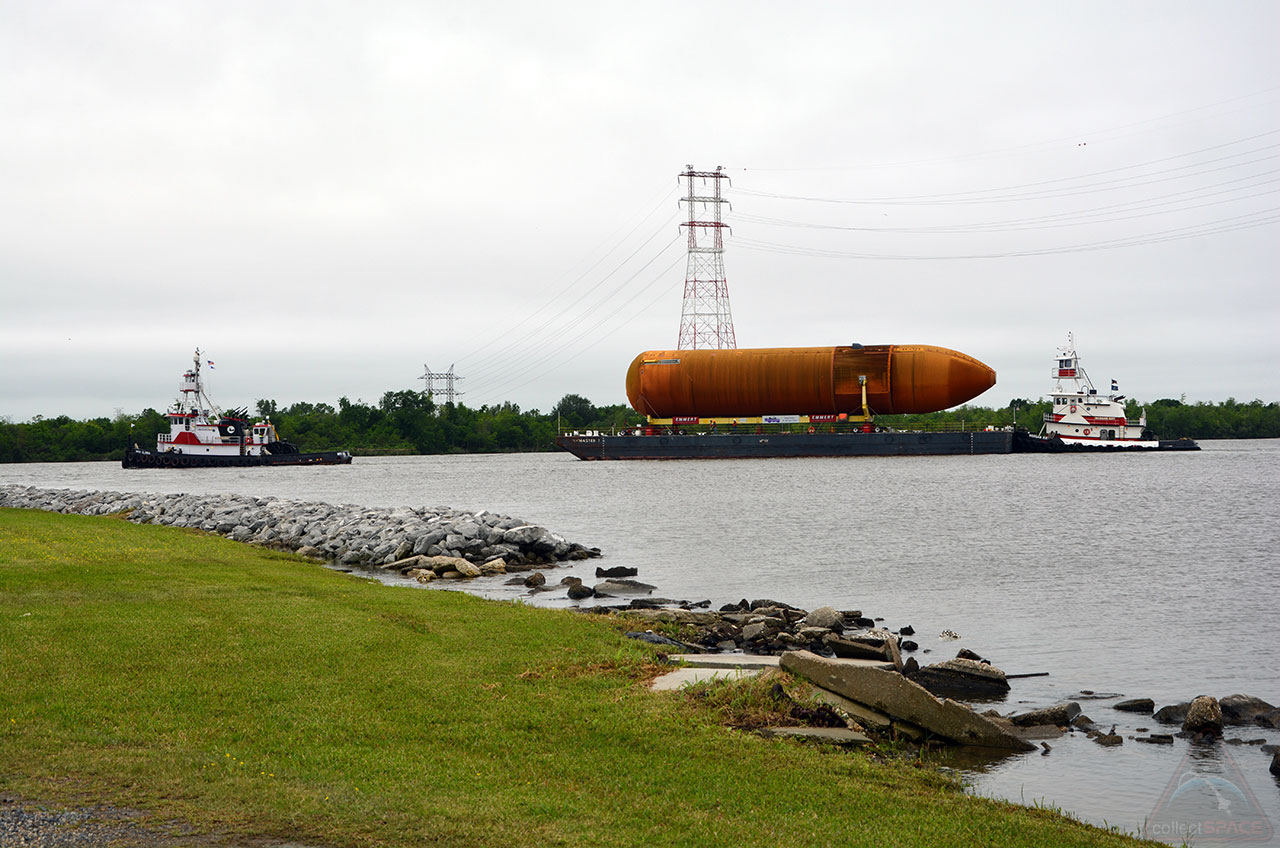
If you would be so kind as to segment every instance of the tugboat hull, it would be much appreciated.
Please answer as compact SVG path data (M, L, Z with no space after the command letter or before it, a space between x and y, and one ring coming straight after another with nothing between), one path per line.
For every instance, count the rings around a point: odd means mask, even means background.
M1201 449L1196 441L1186 438L1171 440L1147 440L1139 442L1098 442L1090 444L1064 441L1056 436L1043 436L1022 432L1015 433L1013 452L1018 453L1091 453L1171 451L1196 451Z
M131 448L126 451L121 467L126 469L149 468L189 468L324 465L352 464L352 457L347 451L338 451L306 453L239 455L201 455L180 453L176 451L159 452Z

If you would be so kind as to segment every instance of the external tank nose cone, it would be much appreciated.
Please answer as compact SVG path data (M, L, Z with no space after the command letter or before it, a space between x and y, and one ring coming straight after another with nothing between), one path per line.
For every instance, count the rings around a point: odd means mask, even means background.
M941 410L962 404L980 395L996 383L996 372L984 363L965 354L945 348L922 345L894 346L891 367L891 386L893 413L913 414Z

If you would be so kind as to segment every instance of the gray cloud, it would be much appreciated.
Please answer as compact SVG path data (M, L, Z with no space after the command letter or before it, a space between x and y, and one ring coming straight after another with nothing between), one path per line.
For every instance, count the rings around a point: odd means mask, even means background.
M626 365L639 350L675 346L683 276L676 175L686 164L728 167L733 183L726 263L740 346L923 342L958 348L995 366L1000 381L981 403L1043 394L1052 350L1074 328L1089 370L1139 397L1280 399L1269 365L1280 353L1276 223L1280 61L1271 43L1280 15L1274 4L896 4L745 4L145 3L0 3L0 182L0 415L103 415L167 404L196 344L219 362L215 396L225 402L366 399L415 384L425 362L438 369L457 361L469 404L509 400L546 410L568 391L619 403ZM1029 255L1157 233L1138 246Z

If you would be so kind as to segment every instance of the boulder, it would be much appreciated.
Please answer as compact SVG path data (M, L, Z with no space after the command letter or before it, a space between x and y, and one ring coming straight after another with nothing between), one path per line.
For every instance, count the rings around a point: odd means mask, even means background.
M405 575L421 583L428 583L437 578L436 572L427 569L417 568L409 570Z
M810 612L805 616L803 624L807 627L824 628L838 634L844 631L844 616L832 607L824 606Z
M315 559L320 560L325 559L325 555L316 547L309 545L304 545L295 551L296 555L310 559Z
M760 621L743 626L741 633L744 640L749 642L761 640L779 632L780 628L775 624L770 623L770 621Z
M911 675L911 679L923 686L935 695L963 698L997 698L1005 696L1011 690L1002 669L970 659L957 658L921 667Z
M595 592L593 588L580 583L571 584L568 589L568 597L572 600L583 600L594 596Z
M1033 750L1032 746L990 720L953 701L937 699L926 690L896 672L856 662L825 658L807 651L791 651L783 654L779 663L783 669L806 678L818 686L893 717L903 719L933 734L960 744L1020 750Z
M1280 751L1276 751L1273 755L1272 761L1269 767L1269 771L1274 775L1280 776Z
M605 569L597 567L594 574L598 578L623 578L636 576L639 571L635 568L619 566Z
M1183 702L1178 704L1168 705L1161 708L1155 712L1153 718L1157 721L1168 724L1181 724L1185 719L1191 702Z
M380 566L381 569L391 571L398 571L404 573L416 568L430 568L430 564L427 557L423 556L410 556L405 558L401 558L384 564Z
M503 539L505 543L518 545L522 547L531 546L544 540L549 533L545 528L533 525L523 525L508 529L503 534Z
M1221 709L1224 724L1232 725L1254 724L1259 717L1276 710L1275 706L1255 697L1239 694L1233 694L1223 698L1218 702Z
M1280 708L1261 715L1256 718L1256 723L1262 726L1280 729Z
M1199 696L1190 703L1186 716L1182 724L1183 731L1204 736L1217 737L1222 736L1223 720L1223 712L1216 698L1209 696Z
M1072 701L1043 709L1030 711L1012 716L1008 720L1016 726L1025 727L1043 725L1052 725L1060 727L1065 727L1070 725L1073 719L1080 715L1081 709L1079 703Z
M448 571L457 571L462 574L466 574L462 566L468 566L475 568L472 564L461 557L440 556L418 557L419 567L427 568L441 575ZM478 568L474 577L479 575Z
M653 585L630 579L615 578L602 581L594 586L595 595L610 597L649 594L655 589Z
M506 574L506 565L505 560L500 557L488 560L480 564L480 571L483 576L490 576Z
M1154 701L1149 698L1137 698L1118 702L1114 705L1114 709L1125 712L1146 713L1152 713L1154 709Z
M523 584L528 588L533 588L543 586L546 582L546 578L544 573L540 571L536 571L523 579Z

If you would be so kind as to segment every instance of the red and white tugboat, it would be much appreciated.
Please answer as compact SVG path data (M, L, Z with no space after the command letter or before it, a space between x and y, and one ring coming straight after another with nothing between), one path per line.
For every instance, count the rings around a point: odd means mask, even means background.
M155 451L143 449L132 443L127 449L122 464L123 468L252 466L267 465L317 465L350 464L353 457L346 451L303 453L292 443L281 440L268 418L250 424L247 409L220 410L206 395L200 378L201 352L197 349L194 356L194 366L183 375L178 398L167 414L170 426L169 433L158 433Z
M1100 395L1080 363L1075 347L1073 334L1069 333L1067 344L1060 348L1050 374L1056 379L1054 389L1050 394L1053 409L1044 416L1042 429L1039 435L1021 434L1015 440L1015 452L1042 452L1109 450L1199 450L1198 444L1191 439L1159 440L1148 431L1145 408L1137 419L1127 419L1124 395L1118 394L1118 385L1112 380L1110 395Z

